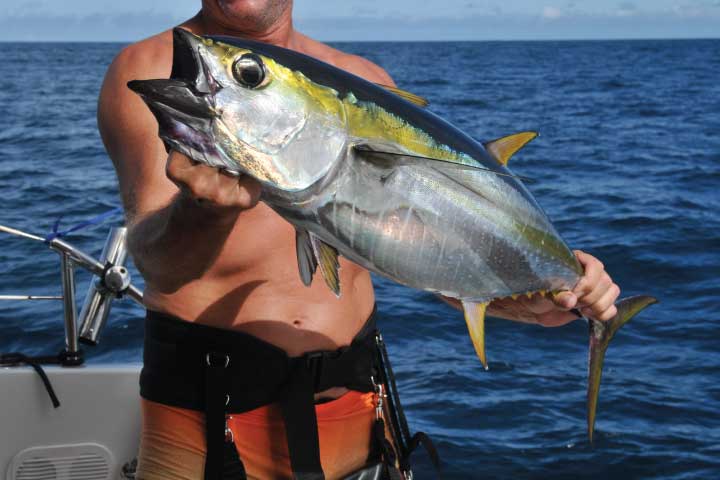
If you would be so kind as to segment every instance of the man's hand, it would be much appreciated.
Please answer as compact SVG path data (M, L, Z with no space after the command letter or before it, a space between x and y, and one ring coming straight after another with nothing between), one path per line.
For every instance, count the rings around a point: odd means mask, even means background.
M261 190L261 186L259 182L245 175L238 177L227 174L218 169L195 162L184 154L171 150L167 161L166 172L168 178L179 187L185 199L192 201L196 205L218 214L236 214L243 210L254 207L259 201Z
M525 308L534 315L536 322L544 326L560 326L574 320L578 317L568 310L577 308L586 316L596 320L607 321L618 312L614 304L620 293L619 288L604 269L603 264L596 258L577 249L574 254L584 268L584 275L572 291L562 292L551 298L535 294L532 298L521 297L517 299Z

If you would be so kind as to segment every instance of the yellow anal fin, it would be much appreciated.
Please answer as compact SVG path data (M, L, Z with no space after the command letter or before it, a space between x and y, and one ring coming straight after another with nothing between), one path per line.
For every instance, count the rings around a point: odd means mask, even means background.
M463 302L464 315L475 350L481 362L486 370L488 370L488 365L485 352L485 316L488 303Z
M423 107L427 107L429 104L428 100L422 97L407 91L395 87L382 84L376 84L379 86L418 106Z
M484 143L486 149L501 165L506 165L511 157L526 144L538 136L538 132L522 132Z

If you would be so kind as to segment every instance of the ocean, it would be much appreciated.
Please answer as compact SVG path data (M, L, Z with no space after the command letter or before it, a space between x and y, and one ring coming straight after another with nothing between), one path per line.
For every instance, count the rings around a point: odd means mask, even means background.
M651 294L661 299L620 331L608 351L599 404L595 445L586 440L585 405L587 327L581 320L556 329L490 319L486 325L490 371L484 371L475 356L462 316L433 296L375 278L380 324L389 348L404 405L412 428L425 431L434 439L442 459L444 479L493 478L646 478L673 479L720 478L720 183L720 40L661 41L614 41L409 43L342 43L335 46L366 57L387 69L399 86L429 99L431 109L482 141L525 130L537 130L542 135L512 159L512 171L535 181L528 186L569 244L599 257L626 295ZM96 100L104 72L122 44L87 43L3 44L0 50L0 223L44 236L59 218L61 229L120 205L115 176L96 129ZM18 302L0 301L0 352L54 353L63 346L60 302ZM0 294L59 294L58 258L42 244L0 233ZM143 311L126 300L116 304L98 347L87 350L89 361L140 362ZM103 226L76 232L68 240L98 255L110 225L122 223L118 215ZM436 478L421 450L415 455L416 478ZM77 274L80 302L89 283L89 274Z

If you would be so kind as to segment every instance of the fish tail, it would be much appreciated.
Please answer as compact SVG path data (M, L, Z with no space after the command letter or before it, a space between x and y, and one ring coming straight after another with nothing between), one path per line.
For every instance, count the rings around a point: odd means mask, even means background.
M611 340L616 332L626 323L646 307L657 302L656 298L649 296L634 296L616 302L617 313L613 318L605 322L589 319L589 348L587 402L587 420L589 440L592 444L602 370L605 354Z

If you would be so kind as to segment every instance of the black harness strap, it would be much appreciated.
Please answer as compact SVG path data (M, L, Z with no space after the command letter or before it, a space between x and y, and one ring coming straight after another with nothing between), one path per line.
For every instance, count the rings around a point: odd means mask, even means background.
M140 380L141 394L145 399L165 404L206 412L206 452L205 480L246 478L231 438L232 432L226 429L226 415L240 413L273 403L279 404L285 424L289 456L294 477L303 480L324 480L321 464L314 394L337 386L361 392L373 391L372 376L377 376L377 350L374 339L374 321L372 317L350 345L334 351L311 352L299 357L289 357L282 349L247 334L195 324L155 312L148 312L145 331L144 364Z
M169 405L205 412L207 451L204 480L246 479L246 475L225 420L228 414L245 412L272 403L279 404L285 424L289 456L294 478L300 480L324 480L320 457L314 394L335 387L342 387L361 392L370 392L376 389L373 378L386 386L388 391L390 431L396 433L397 454L385 437L385 424L381 417L374 423L369 462L376 461L385 465L383 477L398 480L398 475L386 466L398 461L403 471L410 472L408 457L417 444L432 445L424 434L410 435L398 398L393 375L381 337L376 332L372 316L350 345L334 351L311 352L299 357L288 357L283 350L248 334L195 324L149 310L145 328L144 366L140 378L141 394L145 399ZM437 456L431 446L431 457L435 463Z
M312 377L308 362L297 362L291 373L290 381L280 401L286 432L289 454L294 478L298 480L324 480L320 458L319 439L314 401L314 386L315 378Z
M226 429L226 409L230 399L228 391L228 370L230 358L226 353L208 352L205 358L205 390L206 438L207 448L204 479L209 480L244 480L246 476L243 465L240 460L231 437L228 436Z

